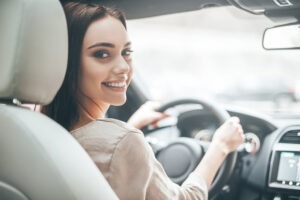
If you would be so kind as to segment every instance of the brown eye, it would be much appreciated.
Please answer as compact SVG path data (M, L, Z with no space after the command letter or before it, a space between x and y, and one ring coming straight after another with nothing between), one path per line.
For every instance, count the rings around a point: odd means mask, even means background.
M97 51L93 53L93 56L97 58L103 59L109 57L109 53L107 51L99 50L101 51Z

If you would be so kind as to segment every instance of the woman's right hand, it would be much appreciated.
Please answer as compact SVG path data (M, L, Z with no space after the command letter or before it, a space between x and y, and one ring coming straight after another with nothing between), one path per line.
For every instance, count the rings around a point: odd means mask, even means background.
M217 129L215 133L213 138L212 143L219 147L226 154L228 154L233 151L237 149L237 147L243 143L244 139L244 135L243 130L241 126L239 118L235 117L231 117L221 126Z
M142 105L133 115L129 118L128 123L135 127L135 128L140 129L145 126L147 125L151 125L155 127L157 126L157 122L165 118L169 117L169 115L168 114L156 111L156 110L160 105L160 103L152 101L148 101Z

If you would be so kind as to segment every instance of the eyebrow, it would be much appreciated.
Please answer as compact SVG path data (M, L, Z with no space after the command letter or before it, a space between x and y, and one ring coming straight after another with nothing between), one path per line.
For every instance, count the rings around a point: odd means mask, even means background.
M107 47L114 48L115 46L115 45L111 43L107 43L103 42L104 43L97 43L92 45L87 48L88 49L89 49L101 46L103 47ZM126 47L132 44L130 43L132 42L127 42L124 46Z

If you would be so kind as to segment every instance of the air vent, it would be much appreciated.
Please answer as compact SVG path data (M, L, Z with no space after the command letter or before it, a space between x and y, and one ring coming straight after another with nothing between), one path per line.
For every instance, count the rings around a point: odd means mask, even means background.
M289 131L282 136L279 142L281 143L285 143L300 144L300 130L291 130Z

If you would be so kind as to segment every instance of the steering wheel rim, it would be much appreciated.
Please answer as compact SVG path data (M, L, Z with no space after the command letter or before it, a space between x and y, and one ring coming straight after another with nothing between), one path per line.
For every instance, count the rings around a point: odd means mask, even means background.
M231 116L225 110L210 102L202 99L180 99L178 100L174 100L162 105L157 111L163 112L170 108L180 105L187 104L200 104L204 110L210 111L219 121L221 125ZM237 156L237 152L235 151L228 155L226 159L216 175L214 180L209 191L209 194L213 195L220 191L227 181L232 173L235 165ZM193 156L197 156L199 149L196 147L195 142L201 145L199 140L191 138L184 138L183 140L179 138L169 144L161 150L156 154L157 159L161 162L165 169L166 164L163 164L159 158L160 153L169 148L174 148L177 144L177 149L184 146L190 150ZM197 163L191 170L191 166L187 170L188 174L192 172L202 158L197 157L193 158L196 159L198 158L201 159L192 163ZM163 159L167 159L165 155ZM165 172L169 175L167 171ZM154 131L156 130L151 130Z

